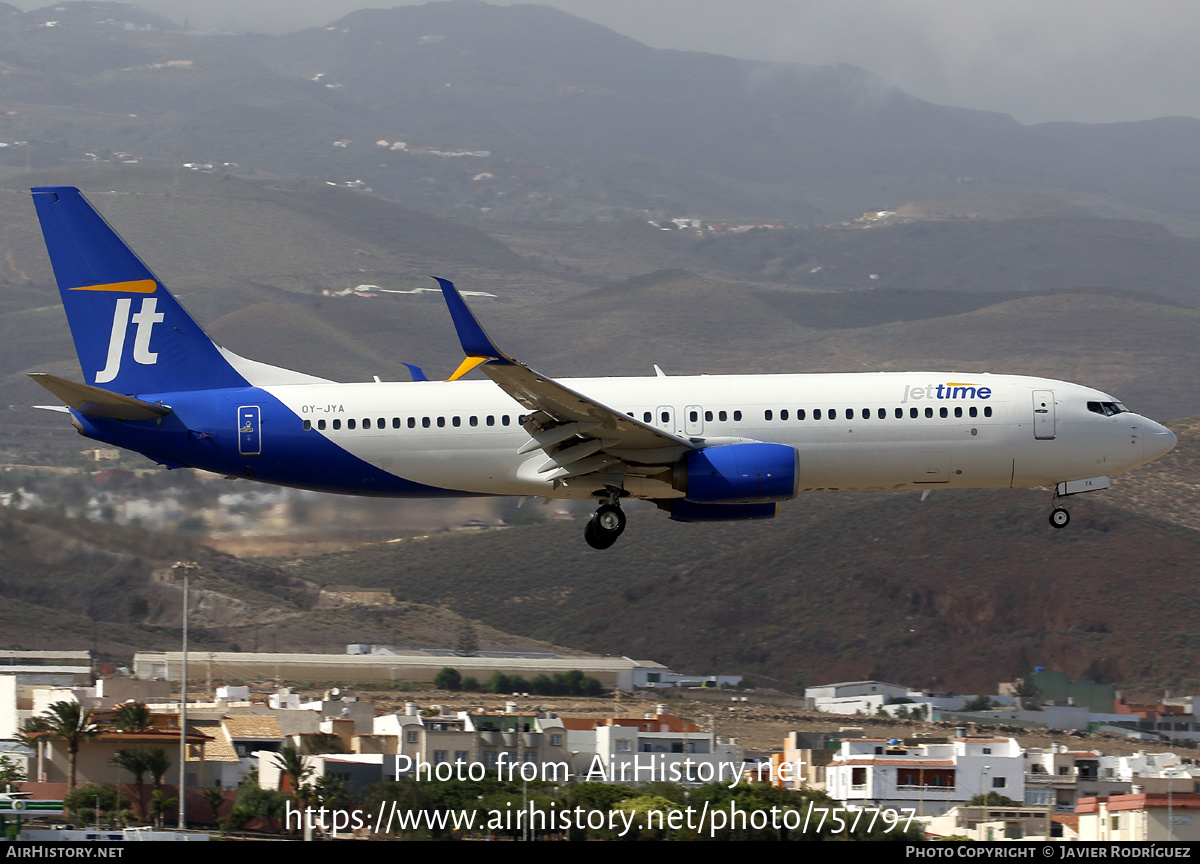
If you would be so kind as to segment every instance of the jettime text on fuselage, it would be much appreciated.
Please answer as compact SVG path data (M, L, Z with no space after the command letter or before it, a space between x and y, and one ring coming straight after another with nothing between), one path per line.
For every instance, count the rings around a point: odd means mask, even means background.
M992 394L991 387L979 387L970 383L952 382L942 384L919 386L905 385L904 395L900 404L905 404L911 401L942 400L989 399Z

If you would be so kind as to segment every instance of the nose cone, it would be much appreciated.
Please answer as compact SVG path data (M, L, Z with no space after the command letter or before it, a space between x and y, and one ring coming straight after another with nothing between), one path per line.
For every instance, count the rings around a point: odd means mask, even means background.
M1147 461L1159 458L1172 450L1177 442L1176 436L1167 428L1153 421L1146 420L1146 433L1144 441L1144 454Z

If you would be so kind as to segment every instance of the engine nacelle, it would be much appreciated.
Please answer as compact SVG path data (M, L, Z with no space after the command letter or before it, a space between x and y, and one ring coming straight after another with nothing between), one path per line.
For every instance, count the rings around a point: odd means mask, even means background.
M688 501L707 504L756 504L789 500L796 497L798 490L799 457L796 449L787 445L759 442L745 442L688 451L674 470L674 485Z
M775 503L743 504L702 504L683 499L669 499L658 503L660 507L669 511L671 520L685 522L745 521L771 519L776 517L779 504Z

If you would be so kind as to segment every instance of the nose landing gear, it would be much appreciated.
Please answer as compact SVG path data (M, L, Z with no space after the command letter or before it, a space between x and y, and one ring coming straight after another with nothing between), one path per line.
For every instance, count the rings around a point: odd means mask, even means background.
M1059 529L1065 528L1070 523L1070 514L1064 507L1056 506L1052 511L1049 518L1049 522L1054 528Z
M625 529L626 517L620 505L620 490L608 489L608 502L601 505L586 525L584 534L586 542L594 549L607 549L613 545Z

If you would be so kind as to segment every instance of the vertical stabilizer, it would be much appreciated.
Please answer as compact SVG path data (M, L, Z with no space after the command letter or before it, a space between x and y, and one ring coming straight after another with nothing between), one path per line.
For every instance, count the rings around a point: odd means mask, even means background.
M122 394L153 393L247 386L247 380L236 371L217 347L150 270L74 187L39 187L31 190L86 383Z

